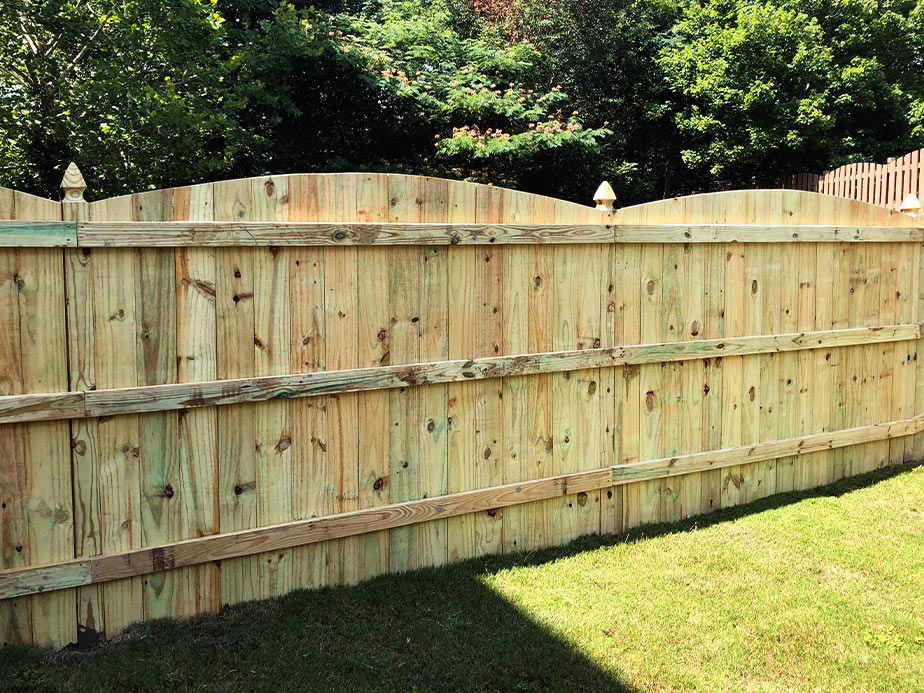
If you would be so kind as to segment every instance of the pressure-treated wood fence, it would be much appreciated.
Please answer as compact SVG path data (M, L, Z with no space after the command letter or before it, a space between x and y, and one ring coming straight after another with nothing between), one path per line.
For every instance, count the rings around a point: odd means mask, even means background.
M924 199L924 148L898 157L889 158L885 164L866 162L847 164L821 174L804 173L789 177L786 181L786 187L849 198L897 210L910 194L919 200Z
M422 177L376 174L318 174L235 180L84 203L77 188L58 204L10 191L1 192L0 275L0 636L3 642L91 642L145 619L215 611L225 604L487 554L562 544L582 534L618 532L643 523L672 520L924 456L924 376L919 375L922 230L908 217L862 203L798 191L745 191L667 200L611 212L493 187Z

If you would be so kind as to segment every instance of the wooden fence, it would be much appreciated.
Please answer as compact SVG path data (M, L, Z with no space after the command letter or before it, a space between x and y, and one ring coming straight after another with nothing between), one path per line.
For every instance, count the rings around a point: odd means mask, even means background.
M789 177L784 187L844 197L898 210L908 195L914 195L919 201L924 199L924 148L896 158L890 158L885 165L867 162L848 164L821 174L804 173Z
M221 605L489 554L562 544L584 534L618 532L643 523L674 520L791 489L806 488L924 455L924 383L916 360L921 337L921 230L911 218L862 203L799 191L744 191L672 199L610 212L494 187L422 177L376 174L314 174L226 181L84 203L77 178L60 204L5 190L1 195L0 280L0 641L61 644L111 637L135 621L216 611Z

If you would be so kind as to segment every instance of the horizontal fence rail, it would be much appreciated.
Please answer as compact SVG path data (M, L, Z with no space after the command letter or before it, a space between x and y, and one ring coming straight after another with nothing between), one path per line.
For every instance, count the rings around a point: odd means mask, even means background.
M605 348L460 360L239 379L89 391L0 396L0 423L98 417L304 397L330 395L472 380L553 373L609 367L671 362L727 356L789 352L810 349L916 340L922 337L922 323L910 325L899 325L655 344L627 345Z
M639 225L615 224L554 225L538 224L503 225L499 224L235 222L97 222L49 223L0 221L0 247L78 247L85 248L228 247L241 246L264 247L448 245L624 243L722 243L843 242L916 242L924 240L924 228L875 226L833 226L827 225L799 226L750 224L746 225L682 224Z
M12 571L0 571L0 599L88 585L268 551L285 549L467 514L573 494L583 494L616 485L705 471L793 455L802 455L864 443L900 438L924 431L924 414L913 418L721 450L677 456L504 485L273 526L201 538L92 558Z

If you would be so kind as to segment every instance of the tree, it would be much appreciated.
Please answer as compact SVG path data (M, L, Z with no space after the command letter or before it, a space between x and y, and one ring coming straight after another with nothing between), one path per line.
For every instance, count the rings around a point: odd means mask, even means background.
M743 0L714 0L704 5L688 0L681 19L674 28L671 45L664 49L659 60L676 95L675 122L684 142L682 158L692 171L691 186L720 187L775 184L786 174L806 170L818 170L850 160L878 159L922 144L920 133L915 136L914 123L916 105L924 93L920 85L921 37L913 28L921 9L908 2L892 4L901 12L874 7L869 0L789 2L781 4ZM895 61L887 69L879 56Z
M70 158L78 160L90 176L97 195L271 171L369 169L439 173L569 194L569 171L595 156L603 128L585 129L560 89L538 90L534 82L538 53L526 43L506 44L494 34L468 38L455 31L443 2L385 0L349 13L323 14L312 8L266 0L174 0L165 14L163 3L147 0L91 4L84 0L27 0L28 6L14 10L6 4L0 55L0 125L5 137L3 184L54 196L60 172Z
M830 47L834 68L830 76L833 99L831 112L835 122L834 137L825 163L828 168L856 161L881 160L924 145L924 132L920 132L920 112L924 105L924 3L920 0L806 0L797 6L816 19L823 33L824 43Z
M782 175L781 165L810 166L821 159L825 139L832 126L828 89L832 58L817 22L803 13L766 3L719 0L704 7L688 2L682 19L675 28L674 44L663 51L661 61L669 80L678 93L678 108L674 120L685 142L681 158L701 179L738 180L748 184L769 182Z
M671 189L677 168L677 138L669 109L670 95L657 58L665 36L676 20L678 12L675 0L524 0L515 31L522 39L531 43L540 54L541 83L547 85L560 84L589 126L607 128L611 133L600 140L600 158L583 163L573 174L581 189L593 190L602 178L611 180L622 205L663 196Z
M611 133L604 127L586 128L561 86L540 87L539 52L525 41L504 42L490 30L471 35L460 32L446 4L416 0L384 1L376 12L341 18L345 40L340 49L344 57L358 67L365 81L379 93L382 101L392 104L393 126L400 131L412 129L428 135L431 152L416 150L417 157L403 160L411 170L422 162L432 169L479 181L496 182L561 196L573 195L569 172L599 156L599 139Z
M112 195L136 190L265 173L322 170L394 170L494 182L584 202L602 178L611 179L622 204L698 190L776 183L786 174L893 155L924 144L924 0L316 0L198 0L21 0L0 4L0 184L54 197L63 168L73 158L86 172L94 195Z
M226 169L240 151L254 147L260 139L236 126L234 100L228 98L224 26L213 2L206 0L173 0L168 7L154 0L127 0L116 2L77 0L24 0L2 5L0 27L0 127L3 131L3 184L47 195L55 194L60 173L70 158L79 159L92 178L94 190L111 194L142 188L171 178L180 169L192 180Z

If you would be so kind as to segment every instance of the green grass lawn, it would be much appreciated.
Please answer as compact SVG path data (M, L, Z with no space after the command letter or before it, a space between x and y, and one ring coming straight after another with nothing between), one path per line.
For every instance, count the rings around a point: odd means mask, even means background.
M229 609L218 616L182 623L163 621L140 625L119 641L94 651L53 653L25 648L0 649L0 688L51 690L258 689L405 690L679 690L924 690L924 466L891 469L810 492L780 496L678 525L651 527L628 536L586 539L564 549L475 561L442 569L380 578L359 587L297 593L278 599Z

